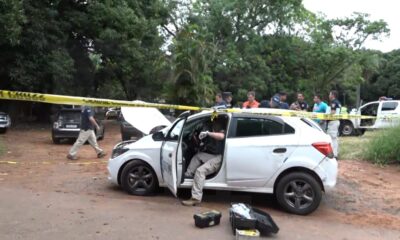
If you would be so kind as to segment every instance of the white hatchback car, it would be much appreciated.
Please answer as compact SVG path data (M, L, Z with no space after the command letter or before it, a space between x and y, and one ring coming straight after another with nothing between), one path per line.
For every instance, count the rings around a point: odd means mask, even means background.
M312 120L294 117L280 117L242 113L218 113L218 120L224 122L226 129L226 136L224 142L223 161L219 170L214 174L207 177L204 189L210 189L274 194L279 204L288 212L304 215L312 212L319 206L322 196L322 192L335 186L338 169L338 164L332 153L331 140ZM192 187L193 179L184 178L184 173L189 164L192 157L198 151L199 143L198 135L200 131L209 130L211 125L212 112L203 112L193 115L184 112L172 125L160 131L142 138L137 141L128 141L117 144L114 148L108 164L109 180L119 185L130 194L139 195L148 195L154 193L157 187L168 187L176 197L178 188L188 188Z

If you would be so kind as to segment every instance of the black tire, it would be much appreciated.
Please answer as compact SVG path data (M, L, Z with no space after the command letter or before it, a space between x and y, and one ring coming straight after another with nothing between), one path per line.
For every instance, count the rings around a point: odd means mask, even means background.
M352 123L353 122L347 121L343 121L342 123L341 121L339 132L340 130L340 135L343 136L350 136L354 135L354 127Z
M364 129L355 129L355 134L356 136L360 136L364 135L364 134L366 130Z
M7 132L7 128L0 128L0 134L5 134Z
M52 140L54 144L60 144L61 143L61 139L54 136L53 132L52 134Z
M307 173L301 172L293 172L288 174L281 178L277 184L275 193L278 203L288 212L295 214L302 215L306 215L311 213L317 209L321 201L322 197L322 191L320 186L316 179L311 175Z
M126 141L131 139L131 136L130 136L126 134L121 133L123 134L121 134L122 141Z
M130 194L135 195L143 196L152 195L155 193L158 186L158 182L156 174L150 166L144 162L139 160L133 160L126 165L122 171L121 176L121 185L124 190Z

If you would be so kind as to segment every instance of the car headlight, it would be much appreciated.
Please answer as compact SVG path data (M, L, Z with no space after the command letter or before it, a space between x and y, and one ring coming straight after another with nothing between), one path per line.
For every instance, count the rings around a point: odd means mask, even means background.
M111 158L113 159L123 154L129 150L129 148L115 148L112 153Z
M59 121L54 122L53 127L53 128L57 129L61 127L62 125L62 121L59 120Z

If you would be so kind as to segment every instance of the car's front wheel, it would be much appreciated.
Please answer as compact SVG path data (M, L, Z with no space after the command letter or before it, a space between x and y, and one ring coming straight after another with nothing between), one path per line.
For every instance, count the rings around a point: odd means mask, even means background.
M157 177L153 170L149 165L142 161L138 160L133 160L126 165L122 171L121 176L121 185L124 190L130 194L135 195L139 195L143 196L146 195L150 195L154 193L156 189L158 184Z
M319 184L315 178L309 174L302 172L293 172L288 174L281 178L277 184L276 189L276 197L279 204L288 212L300 215L305 215L309 214L318 208L322 197L322 192L321 188Z

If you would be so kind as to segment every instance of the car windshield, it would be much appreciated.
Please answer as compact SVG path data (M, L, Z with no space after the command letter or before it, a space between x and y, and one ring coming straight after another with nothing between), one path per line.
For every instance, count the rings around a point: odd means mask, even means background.
M80 121L80 112L62 112L61 114L60 112L59 120L67 122L74 121Z

